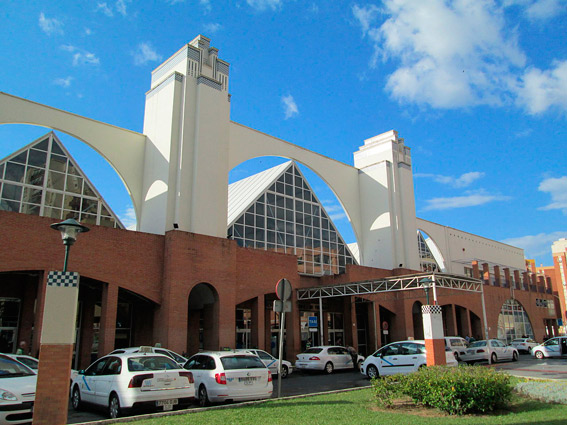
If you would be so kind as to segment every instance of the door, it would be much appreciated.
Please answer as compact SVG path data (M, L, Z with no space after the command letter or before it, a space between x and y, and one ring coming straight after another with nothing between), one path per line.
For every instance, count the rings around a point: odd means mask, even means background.
M379 363L379 371L380 375L390 375L398 373L399 369L400 355L401 348L401 344L396 343L384 347L380 353Z
M278 359L275 358L268 353L264 351L260 350L253 350L259 357L266 366L271 372L273 374L278 374Z
M108 358L103 358L92 364L87 370L86 370L84 374L79 376L79 384L81 396L81 399L86 402L92 403L96 403L95 392L96 384L98 379L102 373L108 361Z
M203 375L205 371L203 370L204 362L206 356L200 355L195 355L189 359L184 368L192 372L193 378L194 379L195 397L198 397L198 390L201 383L203 379Z
M108 402L110 394L116 380L120 376L122 365L121 359L116 357L109 357L105 366L101 373L97 376L95 386L95 403L101 405L106 405Z
M401 343L400 346L400 352L397 359L397 365L398 373L407 374L418 370L419 366L425 363L425 348L423 345L412 343Z
M327 351L329 356L329 361L332 362L335 369L339 369L352 368L352 359L350 355L347 350L341 347L329 347Z

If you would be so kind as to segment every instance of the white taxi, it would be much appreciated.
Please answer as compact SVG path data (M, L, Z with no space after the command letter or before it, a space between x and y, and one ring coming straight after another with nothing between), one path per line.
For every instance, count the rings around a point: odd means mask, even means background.
M426 354L425 341L421 340L408 340L391 343L381 348L366 358L360 370L362 374L367 376L372 379L381 376L397 374L406 374L414 372L427 365ZM445 347L446 365L453 367L459 365L450 347Z
M110 418L117 418L127 410L134 409L149 409L166 411L178 406L187 406L193 402L195 394L194 382L191 372L180 368L178 364L168 357L162 355L150 353L123 353L103 357L95 362L84 371L79 371L71 386L71 400L74 410L80 410L83 403L106 407Z
M206 406L213 402L247 401L271 398L273 391L272 373L256 355L249 353L233 351L202 351L189 358L184 368L193 374L195 385L195 394L201 407Z
M17 424L30 423L32 419L32 412L35 399L37 376L34 371L21 363L7 356L0 354L0 424Z

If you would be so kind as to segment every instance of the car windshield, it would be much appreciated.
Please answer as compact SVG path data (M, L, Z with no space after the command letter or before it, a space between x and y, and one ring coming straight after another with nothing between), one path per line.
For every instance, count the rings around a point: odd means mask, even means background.
M315 348L310 348L304 351L305 354L317 354L322 352L322 348L314 347Z
M225 370L245 369L254 368L264 368L266 367L262 361L257 356L247 355L237 355L233 356L227 356L221 357L221 362Z
M161 370L180 369L179 365L175 363L172 359L162 356L140 356L138 357L132 357L128 359L128 369L130 372L143 371L156 371Z
M4 378L19 377L23 376L36 375L31 369L15 360L4 358L0 358L0 378Z
M469 348L476 347L485 347L486 345L486 341L475 341L469 345Z

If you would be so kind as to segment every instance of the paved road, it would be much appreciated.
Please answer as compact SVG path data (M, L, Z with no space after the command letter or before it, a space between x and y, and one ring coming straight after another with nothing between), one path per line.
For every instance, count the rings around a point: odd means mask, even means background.
M358 372L350 371L337 371L330 375L319 373L303 373L295 372L282 381L282 389L281 396L288 396L306 394L347 388L368 386L370 381ZM520 361L514 362L498 363L494 365L483 364L486 366L502 370L516 376L532 377L543 379L555 379L567 381L567 359L552 359L538 360L528 355L520 355ZM68 424L100 420L106 418L105 413L94 409L81 412L75 412L70 407ZM278 380L274 379L274 397L277 396Z

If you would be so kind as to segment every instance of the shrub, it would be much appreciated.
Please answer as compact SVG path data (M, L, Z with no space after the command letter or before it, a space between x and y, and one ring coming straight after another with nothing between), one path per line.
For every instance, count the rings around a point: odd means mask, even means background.
M400 375L393 375L380 378L373 378L371 381L372 389L376 398L376 402L380 407L391 408L393 404L394 399L398 398L402 395L401 388L397 380Z
M512 389L509 384L509 376L490 368L470 366L449 367L437 366L424 368L417 372L406 375L395 375L387 379L377 380L372 384L376 395L381 397L387 402L379 401L382 406L391 406L393 397L404 394L412 398L414 402L439 409L448 413L460 415L465 413L480 412L487 412L506 405L510 399Z

